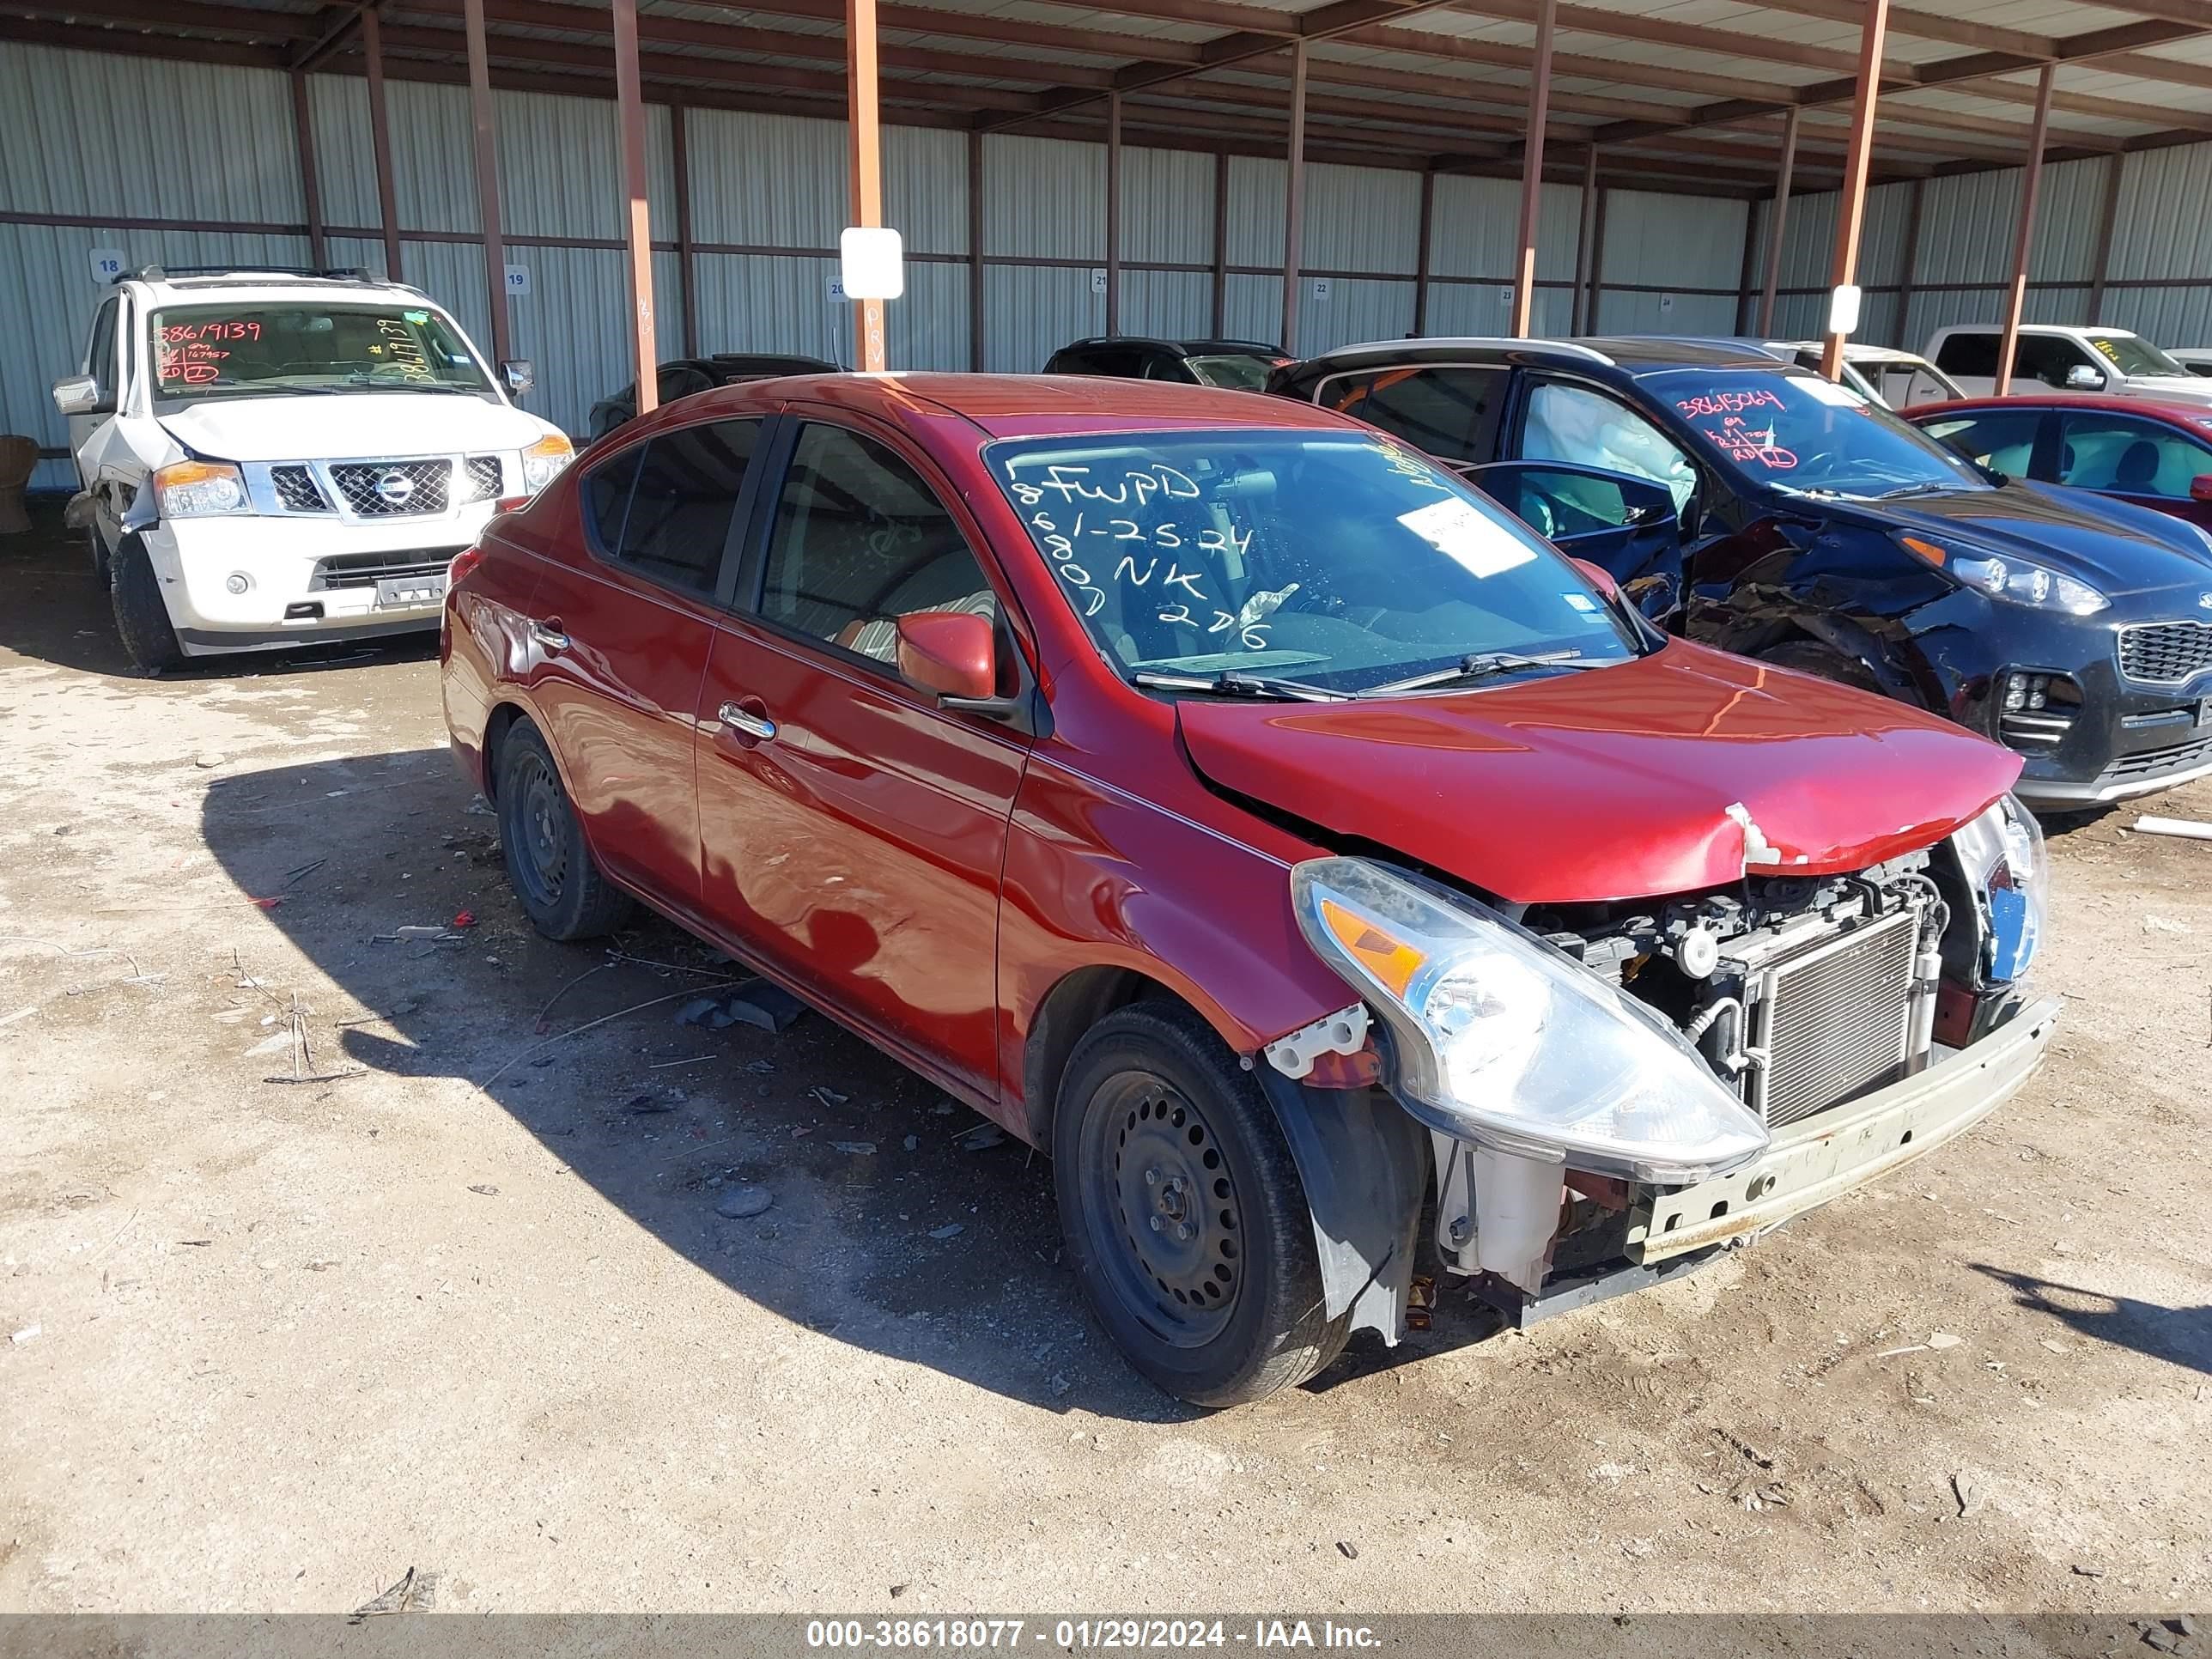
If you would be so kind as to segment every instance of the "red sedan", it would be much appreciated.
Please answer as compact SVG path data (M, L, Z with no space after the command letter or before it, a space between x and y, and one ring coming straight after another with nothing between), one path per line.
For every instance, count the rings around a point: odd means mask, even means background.
M1070 1260L1096 1316L1139 1370L1182 1399L1227 1405L1310 1376L1360 1326L1401 1336L1418 1274L1447 1268L1528 1316L1656 1277L1812 1206L1964 1129L2017 1087L2043 1055L2053 1013L2020 988L2043 922L2041 841L2008 796L2016 757L1901 704L1658 636L1608 587L1431 461L1348 418L1281 400L1122 380L917 375L779 380L707 393L631 423L454 563L443 649L447 716L463 768L495 803L514 890L540 931L563 940L607 932L638 900L748 963L1052 1156Z
M1904 411L1905 418L1955 452L2007 476L2087 489L2212 528L2212 410L2203 405L2106 395L2039 392L2001 398L1965 399L1918 405Z

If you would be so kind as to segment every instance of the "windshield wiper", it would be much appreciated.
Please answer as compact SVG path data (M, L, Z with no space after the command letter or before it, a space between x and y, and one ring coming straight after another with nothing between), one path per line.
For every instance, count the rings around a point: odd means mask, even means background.
M1462 658L1455 665L1366 689L1358 695L1372 698L1463 680L1477 680L1504 673L1537 669L1589 670L1612 665L1608 659L1583 659L1577 650L1535 654L1497 651L1475 653Z
M1257 698L1276 698L1314 702L1350 701L1352 694L1291 679L1229 671L1212 675L1190 675L1139 670L1128 676L1132 684L1143 688Z
M1928 480L1903 486L1881 493L1871 498L1876 501L1887 501L1937 493L1947 493L1960 487L1954 481Z

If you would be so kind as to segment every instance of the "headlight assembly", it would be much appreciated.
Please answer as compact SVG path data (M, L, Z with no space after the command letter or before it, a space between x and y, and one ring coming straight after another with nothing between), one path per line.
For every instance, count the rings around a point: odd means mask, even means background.
M1307 940L1391 1028L1397 1063L1396 1089L1410 1112L1437 1131L1499 1152L1659 1185L1687 1185L1742 1164L1766 1150L1767 1132L1674 1030L1642 1004L1472 899L1360 859L1328 858L1295 866L1291 878L1295 914Z
M2026 808L2008 794L1951 836L1971 890L1983 911L1985 933L1978 969L1986 984L2008 984L2026 975L2045 926L2048 906L2048 866L2039 825Z
M161 516L168 519L246 514L252 511L243 478L237 467L226 463L185 460L162 466L153 473L153 482Z
M1906 550L1946 570L1962 584L1994 598L2035 608L2086 617L2106 609L2110 602L2104 594L2085 583L2013 556L1970 550L1902 533L1897 540Z
M558 434L550 434L521 452L522 477L526 492L533 495L551 482L573 459L574 449L568 439Z

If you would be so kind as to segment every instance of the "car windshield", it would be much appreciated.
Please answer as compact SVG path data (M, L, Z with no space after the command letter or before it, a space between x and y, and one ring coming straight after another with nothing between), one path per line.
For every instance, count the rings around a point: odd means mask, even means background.
M420 306L293 304L171 307L153 313L150 327L156 398L170 404L241 395L264 396L367 391L443 392L490 395L490 385L459 331L441 313Z
M1255 355L1239 353L1197 355L1186 358L1186 364L1201 383L1224 388L1257 391L1264 390L1275 360Z
M2147 375L2187 376L2190 369L2150 342L2133 335L2092 331L2087 337L2091 345L2124 374L2130 376Z
M1516 660L1480 668L1509 674L1560 672L1539 656L1586 667L1638 655L1638 637L1568 559L1449 474L1413 452L1362 434L1236 429L1000 441L985 451L990 467L1103 657L1124 675L1265 676L1344 695L1373 690L1498 653Z
M1683 422L1705 456L1762 487L1863 499L1935 489L1992 488L1983 475L1884 408L1848 388L1813 374L1701 368L1671 370L1648 376L1640 384Z

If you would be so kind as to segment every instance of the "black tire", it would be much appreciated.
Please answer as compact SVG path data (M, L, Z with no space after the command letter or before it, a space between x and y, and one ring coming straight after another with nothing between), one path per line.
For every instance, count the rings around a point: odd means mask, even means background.
M564 942L599 937L617 930L631 915L633 901L607 881L593 860L544 738L529 720L519 720L503 735L493 760L503 858L512 888L538 931L550 939Z
M1800 639L1782 641L1759 653L1760 660L1886 697L1893 695L1862 662L1818 641Z
M143 676L153 678L183 664L184 655L167 611L159 580L143 543L134 538L126 540L108 561L109 594L118 635L133 666Z
M1133 1367L1168 1395L1205 1407L1241 1405L1310 1379L1343 1350L1350 1317L1328 1318L1311 1214L1290 1151L1267 1098L1202 1019L1182 1005L1149 1001L1115 1011L1091 1029L1077 1044L1063 1076L1053 1129L1055 1184L1065 1243L1090 1309Z

